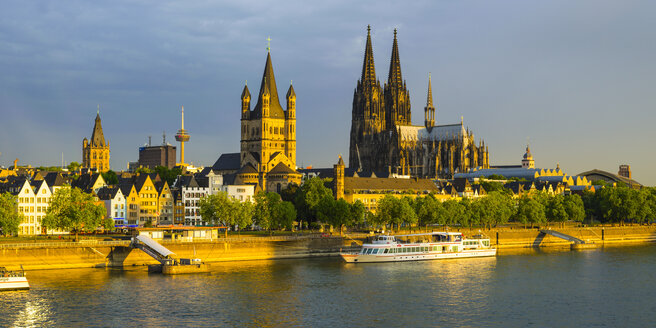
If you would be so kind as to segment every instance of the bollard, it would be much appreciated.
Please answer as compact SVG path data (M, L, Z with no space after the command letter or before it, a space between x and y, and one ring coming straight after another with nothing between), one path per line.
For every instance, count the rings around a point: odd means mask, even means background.
M603 227L601 231L602 235L601 238L603 242L605 239L605 231Z

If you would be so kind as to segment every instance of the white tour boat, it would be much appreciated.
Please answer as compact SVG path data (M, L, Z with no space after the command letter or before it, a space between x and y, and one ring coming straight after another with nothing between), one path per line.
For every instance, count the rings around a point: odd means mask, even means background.
M10 271L3 267L0 267L0 291L15 290L20 290L29 289L29 284L26 276L24 271Z
M496 248L490 247L490 239L482 235L477 235L470 238L464 238L461 232L434 232L427 233L391 236L392 235L380 235L375 237L372 243L365 243L359 253L341 253L342 260L349 263L407 261L478 257L491 256L496 256Z

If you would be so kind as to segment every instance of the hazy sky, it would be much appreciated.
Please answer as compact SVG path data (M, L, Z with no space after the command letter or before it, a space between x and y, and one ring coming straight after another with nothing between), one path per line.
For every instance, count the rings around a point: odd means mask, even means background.
M186 159L197 165L211 165L221 153L239 151L240 94L247 79L251 93L257 95L266 57L266 37L271 36L271 53L280 95L283 99L291 79L297 95L297 165L327 167L336 162L339 153L347 158L353 91L361 73L367 24L371 24L377 75L382 84L387 78L394 28L398 28L398 39L403 76L410 91L414 124L422 124L429 71L432 75L437 124L457 123L463 115L465 124L489 145L491 164L519 164L528 138L538 167L553 168L558 163L568 175L596 168L616 173L620 164L631 164L634 178L645 184L656 185L654 141L656 112L656 1L504 1L277 1L3 1L0 10L0 165L9 166L16 157L23 164L59 166L63 152L64 162L81 161L82 138L90 136L99 103L105 136L111 146L111 168L119 171L138 158L138 148L152 136L154 144L161 144L164 130L170 143L180 123L180 105L185 105L185 125L192 138L186 146Z

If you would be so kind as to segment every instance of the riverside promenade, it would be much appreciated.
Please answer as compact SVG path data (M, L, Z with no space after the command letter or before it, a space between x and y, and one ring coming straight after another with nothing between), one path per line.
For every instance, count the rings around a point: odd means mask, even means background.
M164 240L157 241L182 258L200 258L207 262L255 260L277 260L282 259L338 256L340 250L345 251L356 250L371 235L363 233L350 233L342 236L323 234L303 234L288 236L248 236L221 238L200 242L192 242ZM22 264L25 270L70 268L141 266L159 263L143 252L130 248L130 240L105 241L96 239L84 239L77 242L54 241L42 242L0 243L0 265L12 269L18 269ZM551 227L552 229L588 242L600 245L617 245L656 242L656 226L626 226L622 227L567 227L563 228ZM449 231L460 231L467 235L481 232L489 236L493 245L500 249L542 247L568 247L571 242L549 235L540 233L540 229L506 228L497 228L489 230L449 228ZM415 233L425 231L418 228Z

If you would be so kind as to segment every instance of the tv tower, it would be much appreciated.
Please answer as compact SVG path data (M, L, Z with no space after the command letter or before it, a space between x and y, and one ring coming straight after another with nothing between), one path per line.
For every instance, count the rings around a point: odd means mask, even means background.
M175 136L176 141L180 142L181 146L180 161L179 165L186 166L185 162L184 161L184 143L188 141L189 141L190 137L189 135L184 128L184 106L182 106L182 112L181 129L179 130Z

